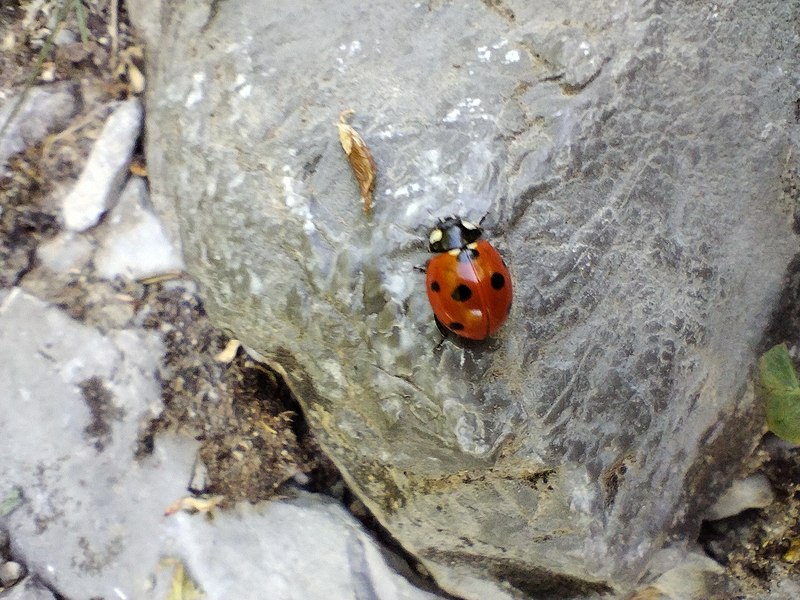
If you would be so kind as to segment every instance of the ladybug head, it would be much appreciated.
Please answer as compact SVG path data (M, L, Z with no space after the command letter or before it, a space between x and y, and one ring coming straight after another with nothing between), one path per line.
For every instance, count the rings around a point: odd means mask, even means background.
M468 245L478 240L482 236L482 231L479 226L456 217L450 217L441 220L431 232L429 236L429 247L430 251L435 253L446 252L451 250L464 248Z

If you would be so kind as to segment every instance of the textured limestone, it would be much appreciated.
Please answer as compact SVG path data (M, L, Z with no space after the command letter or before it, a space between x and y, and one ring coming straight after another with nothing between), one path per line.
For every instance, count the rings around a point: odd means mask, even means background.
M793 207L782 182L791 154L794 90L786 73L796 72L791 2L671 5L661 2L500 2L424 3L297 2L265 13L255 3L174 2L158 13L158 3L134 0L131 16L148 14L143 29L149 38L147 150L154 200L165 212L176 211L188 268L200 279L210 315L284 371L321 440L367 505L406 548L419 556L445 589L471 599L503 594L577 594L630 589L666 541L694 533L704 509L717 497L761 428L762 417L748 388L749 371L796 243L791 227ZM505 329L480 349L448 344L434 352L438 339L416 266L426 261L424 237L437 218L455 213L484 223L515 275L515 305ZM334 123L345 108L356 109L354 123L372 150L379 171L373 219L363 218L355 182L338 144Z

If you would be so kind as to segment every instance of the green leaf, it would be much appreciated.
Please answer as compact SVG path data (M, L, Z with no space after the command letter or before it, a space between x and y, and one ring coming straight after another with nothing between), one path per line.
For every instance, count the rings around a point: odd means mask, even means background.
M778 436L785 440L800 445L800 389L771 393L767 399L767 420L770 430Z
M759 362L761 381L762 386L767 392L800 388L794 365L785 344L780 344L767 351L761 358Z
M760 384L766 405L767 421L770 430L783 439L796 444L800 444L800 386L793 362L785 345L781 344L772 348L762 356L759 362Z
M4 517L10 514L22 503L23 495L21 488L14 486L8 491L4 497L0 498L0 517Z

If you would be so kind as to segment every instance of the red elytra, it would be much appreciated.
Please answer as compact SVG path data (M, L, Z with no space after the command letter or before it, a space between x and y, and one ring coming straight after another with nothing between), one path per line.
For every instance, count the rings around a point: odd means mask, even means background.
M512 285L510 273L500 254L488 241L481 239L482 231L478 226L454 217L439 222L430 235L430 250L437 254L428 261L426 268L426 290L437 323L443 330L466 339L480 341L494 334L505 322L512 304Z

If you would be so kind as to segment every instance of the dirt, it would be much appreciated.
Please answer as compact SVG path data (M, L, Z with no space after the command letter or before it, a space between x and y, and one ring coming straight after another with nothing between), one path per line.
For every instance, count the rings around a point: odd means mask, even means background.
M708 555L727 568L740 584L749 597L763 597L768 592L771 583L800 575L800 448L792 447L767 434L753 461L761 464L755 471L765 474L769 480L775 493L775 501L764 509L751 509L730 518L704 524L700 537L701 544Z
M227 501L248 500L253 502L274 497L283 483L291 479L298 481L317 491L326 490L338 480L338 473L320 449L315 439L306 426L297 403L279 376L273 371L249 357L241 347L230 362L217 358L230 339L211 324L198 297L180 286L169 289L156 286L147 292L140 310L145 328L156 330L162 335L167 349L160 375L165 409L159 418L148 424L140 439L139 452L145 453L152 449L154 437L165 431L178 431L192 435L201 442L200 456L208 472L208 483L195 492L224 495Z

